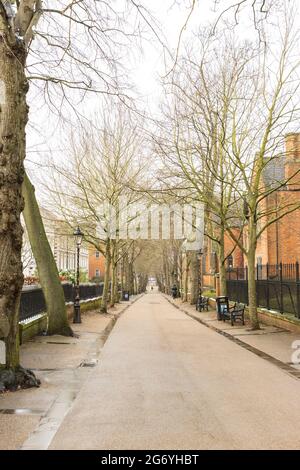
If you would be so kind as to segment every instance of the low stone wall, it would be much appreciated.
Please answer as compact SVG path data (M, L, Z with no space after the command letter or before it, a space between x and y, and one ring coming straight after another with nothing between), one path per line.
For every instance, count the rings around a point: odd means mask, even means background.
M46 313L42 313L25 321L19 322L19 340L21 344L42 333L42 332L47 330L47 324L48 318Z
M262 308L258 308L258 317L260 322L267 325L274 326L296 333L300 333L300 319L288 314L280 314L279 312L271 311ZM212 298L209 299L209 304L212 308L216 309L216 300ZM248 308L246 306L245 312L245 316L249 318ZM233 302L229 302L232 304L233 306Z
M300 333L300 319L290 316L287 314L281 314L277 312L271 312L264 309L258 309L258 316L260 321L265 324L279 327L295 333Z
M80 307L81 313L85 312L86 311L92 310L100 308L101 298L100 296L99 298L84 300L80 302ZM74 309L73 303L68 303L67 305L66 303L67 312L67 316L70 321L73 317Z

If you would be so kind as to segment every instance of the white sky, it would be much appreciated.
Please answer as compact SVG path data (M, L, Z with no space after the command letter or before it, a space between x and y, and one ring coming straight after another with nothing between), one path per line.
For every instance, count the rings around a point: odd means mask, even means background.
M144 42L143 53L136 52L134 61L130 58L131 79L135 82L138 92L142 95L145 106L151 114L157 113L162 91L160 84L161 77L170 69L172 62L169 57L166 65L162 47L154 38L149 42ZM37 113L32 113L30 117L33 127L29 127L27 133L28 137L27 146L27 167L37 169L31 162L41 164L51 149L60 160L64 158L62 149L64 145L64 140L56 119L51 119L47 110L41 107ZM144 0L144 5L152 10L153 16L159 20L163 34L168 42L168 46L173 53L177 46L179 34L189 12L187 0ZM192 31L215 19L217 14L212 11L214 0L198 0L196 7L189 22L187 29L184 33L182 38L181 51L185 40L190 37ZM238 35L252 37L255 33L252 26L252 21L246 20L249 15L249 10L247 15L239 18L240 23ZM84 111L89 114L95 107L98 99L90 95L84 102ZM231 0L219 0L219 12L235 2ZM77 119L73 117L75 127ZM30 104L30 93L29 95L29 106Z
M172 62L170 57L154 37L151 34L151 41L144 41L142 51L137 48L135 53L130 56L130 63L125 65L131 69L130 79L134 84L141 100L141 104L151 115L157 111L162 91L160 84L161 77L166 74L166 57L170 68ZM63 151L58 150L64 147L63 139L56 117L51 118L48 111L41 103L41 107L35 112L36 104L31 106L30 124L27 130L27 167L36 173L38 169L35 163L42 164L50 149L59 160L63 159ZM144 5L149 8L154 17L159 21L162 33L164 36L163 41L168 47L173 52L177 46L179 34L189 12L189 0L179 0L178 5L172 0L145 0ZM213 0L198 0L198 4L188 25L188 30L208 19L211 15L210 8L213 4ZM98 97L90 94L85 99L83 106L84 114L91 114L98 105ZM182 40L186 38L189 33L185 31ZM77 117L73 116L74 121L75 124ZM31 96L29 92L29 106Z

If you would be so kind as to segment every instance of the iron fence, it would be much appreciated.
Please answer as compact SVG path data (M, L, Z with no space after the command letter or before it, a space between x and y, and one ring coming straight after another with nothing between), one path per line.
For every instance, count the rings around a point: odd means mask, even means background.
M43 292L41 288L36 286L24 287L21 294L19 314L19 320L21 321L29 318L46 311L46 305L44 296ZM103 292L103 283L98 284L84 284L80 285L80 299L85 300L91 298L100 297ZM69 283L63 283L62 285L66 302L74 302L75 290L73 285Z
M21 294L19 314L19 319L21 321L46 311L45 298L42 289L38 287L34 286L30 286L23 289Z
M299 267L299 262L291 264L286 264L280 263L277 265L257 265L255 273L256 287L257 305L271 310L275 310L281 312L291 313L300 319L300 290ZM227 291L228 297L232 300L248 304L248 267L243 268L232 268L227 270Z

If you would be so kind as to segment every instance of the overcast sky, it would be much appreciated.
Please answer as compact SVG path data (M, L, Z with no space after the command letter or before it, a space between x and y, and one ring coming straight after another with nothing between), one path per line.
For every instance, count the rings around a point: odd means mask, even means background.
M173 55L172 58L154 37L148 34L151 39L143 42L141 51L136 49L135 53L129 56L127 66L130 71L130 79L136 86L138 92L143 98L141 105L151 114L157 113L162 91L160 84L162 78L172 67L180 33L190 11L190 0L144 0L144 5L150 8L153 15L159 21L162 34L161 39ZM32 111L30 117L31 124L28 129L28 141L27 168L37 168L36 164L42 164L51 149L57 158L63 159L64 138L61 126L55 117L51 117L47 109L40 102L31 107ZM215 0L198 0L187 27L183 33L180 51L184 50L184 42L191 38L192 32L210 22L215 21L219 14L230 5L236 3L232 0L220 0L217 12L213 11ZM241 38L250 37L258 33L254 30L249 8L239 18L239 26L236 34ZM90 95L85 100L81 106L82 111L86 114L91 114L99 102L98 98ZM69 115L73 122L76 129L76 117ZM227 17L232 20L233 16L231 11ZM31 105L32 94L29 94L29 105ZM31 162L35 163L34 167ZM121 2L124 0L116 0Z

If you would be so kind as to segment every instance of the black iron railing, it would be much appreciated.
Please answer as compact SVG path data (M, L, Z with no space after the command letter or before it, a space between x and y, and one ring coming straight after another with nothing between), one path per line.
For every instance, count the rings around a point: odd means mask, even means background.
M34 286L30 286L23 289L21 294L19 316L19 320L24 320L38 314L46 311L45 301L43 293L41 288Z
M255 274L256 282L256 287L257 305L271 310L275 310L284 313L291 313L300 319L300 290L299 267L299 262L291 264L285 264L281 263L277 265L257 265ZM236 301L248 304L248 269L247 268L232 268L227 271L227 293L230 300Z
M29 286L23 288L21 295L20 304L20 310L19 317L20 321L24 320L46 311L46 305L44 296L43 292L41 288L36 286ZM80 296L81 300L84 300L101 296L103 291L103 283L98 284L84 284L80 285ZM64 292L66 302L74 302L74 288L72 284L67 283L63 283L62 285Z

